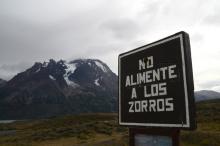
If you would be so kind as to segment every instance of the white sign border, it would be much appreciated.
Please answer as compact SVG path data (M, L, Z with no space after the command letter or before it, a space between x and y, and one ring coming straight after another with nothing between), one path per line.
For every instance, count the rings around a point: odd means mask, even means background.
M157 127L181 127L188 128L190 127L189 112L188 93L187 89L186 74L186 67L184 53L183 38L183 34L178 34L178 35L168 38L158 42L153 43L153 44L148 45L136 50L131 51L127 53L123 54L122 55L118 57L119 67L118 66L119 72L119 125L136 126L140 126ZM183 74L184 86L185 99L186 117L186 123L184 124L171 124L153 123L134 123L122 122L121 119L121 90L120 92L121 86L121 58L122 58L131 54L139 52L152 47L172 40L176 39L179 38L180 40L181 49L182 61Z

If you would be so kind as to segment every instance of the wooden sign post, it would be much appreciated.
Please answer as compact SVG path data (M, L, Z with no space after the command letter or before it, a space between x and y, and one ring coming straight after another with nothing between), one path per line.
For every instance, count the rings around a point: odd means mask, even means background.
M187 129L192 130L196 128L195 115L194 89L191 58L189 37L187 33L183 32L180 32L173 35L155 42L124 53L120 54L118 59L119 65L119 125L130 127L130 139L134 140L134 142L131 141L131 145L138 146L143 146L138 141L143 141L143 138L148 139L153 135L155 139L155 135L160 136L160 139L168 140L166 137L171 139L172 143L178 143L173 133L178 134L180 129ZM149 127L152 129L138 130L133 127ZM142 134L144 130L146 134Z

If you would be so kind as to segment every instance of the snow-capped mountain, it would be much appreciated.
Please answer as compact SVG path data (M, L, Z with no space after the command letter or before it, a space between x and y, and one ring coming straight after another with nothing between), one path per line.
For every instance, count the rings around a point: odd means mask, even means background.
M116 111L117 91L117 77L109 68L106 64L99 60L91 59L79 59L68 62L63 60L57 61L51 59L47 62L42 63L38 62L33 65L33 66L25 71L18 74L0 88L0 119L11 119L34 118L38 118L58 115L61 114L68 114L86 112L111 112Z

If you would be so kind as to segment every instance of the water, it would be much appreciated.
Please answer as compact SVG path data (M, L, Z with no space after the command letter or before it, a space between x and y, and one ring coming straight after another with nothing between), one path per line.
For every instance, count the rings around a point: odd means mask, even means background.
M14 134L16 134L16 130L0 130L0 136L16 135ZM15 122L17 120L0 120L0 124L6 124Z
M3 123L3 124L12 123L16 121L17 120L0 120L0 124Z

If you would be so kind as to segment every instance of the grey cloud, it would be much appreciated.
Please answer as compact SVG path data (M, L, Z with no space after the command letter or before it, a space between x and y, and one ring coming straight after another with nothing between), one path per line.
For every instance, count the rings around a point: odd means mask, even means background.
M32 65L32 63L22 62L23 63L11 64L5 64L0 66L0 78L7 80L11 79L13 76L20 72L24 71Z
M212 10L208 12L207 11L207 15L204 19L203 22L209 25L214 25L219 26L220 22L220 10L219 12L220 7L220 3L215 2L212 6Z
M220 23L220 13L219 12L215 12L217 13L207 16L204 20L204 22L208 24L215 25L219 25Z
M198 33L194 33L191 38L192 41L195 42L200 42L204 40L202 39L204 39L202 34Z
M216 86L215 86L211 88L211 89L215 91L220 92L220 85Z
M44 27L39 26L39 25L22 20L11 17L0 17L1 21L2 19L0 30L1 34L0 35L0 50L1 52L0 57L0 61L3 63L11 63L19 61L20 62L34 60L42 59L48 56L48 54L53 54L52 50L49 47L45 46L53 34L51 31Z
M127 40L137 37L138 34L139 36L140 30L141 30L139 25L138 24L138 23L131 19L114 19L103 23L102 27L110 31L113 35L119 39L120 39L124 40L123 39Z
M213 29L212 25L205 26L201 21L207 15L206 20L207 24L219 24L219 8L214 10L211 15L212 7L206 7L206 4L210 6L212 2L196 0L197 1L185 1L183 2L167 0L163 1L157 0L151 1L147 1L119 0L108 1L106 0L93 0L92 2L88 0L69 1L51 0L40 0L36 1L30 0L1 0L0 5L0 67L4 64L9 65L18 62L28 62L43 61L52 58L56 60L63 59L88 58L97 58L105 60L107 64L111 64L114 68L115 72L117 71L117 56L118 54L143 45L148 41L154 41L154 39L158 39L162 36L168 35L181 29L194 33L191 38L192 43L201 42L201 49L207 41L204 37L209 26ZM1 68L0 73L0 77L7 76L8 79L11 74L16 73L24 68L18 65L18 69L9 69ZM205 82L201 87L206 87Z
M96 7L86 9L85 11L80 10L73 13L68 13L61 18L48 21L44 20L46 16L42 15L42 20L38 20L39 16L35 19L36 18L30 18L31 14L18 15L13 14L9 13L9 11L5 14L0 15L1 24L0 29L1 34L0 35L0 63L12 63L16 61L28 61L37 60L41 61L49 58L60 59L72 57L93 56L98 52L101 53L106 53L112 50L109 46L116 46L122 43L117 43L115 36L109 36L109 33L105 30L100 29L100 25L107 18L105 18L108 11L115 11L108 8L104 13L100 13L100 9L105 9L98 5L99 9L95 9ZM18 9L14 5L12 8ZM51 15L50 19L55 17ZM22 8L21 3L19 8ZM44 12L40 12L41 15ZM45 15L50 15L46 13ZM32 14L34 16L37 14ZM29 12L33 13L32 11Z
M215 87L220 86L220 81L218 80L214 80L212 81L207 81L199 84L199 88L200 87L203 89L211 89Z
M2 21L0 29L1 34L0 35L0 46L1 54L0 61L6 63L11 57L11 61L38 60L38 59L42 60L43 58L60 56L61 58L74 50L78 49L78 54L82 49L88 42L85 34L86 28L83 29L83 25L78 21L73 19L73 18L68 21L63 21L60 23L56 23L51 26L42 26L37 24L31 23L28 21L23 21L13 18L7 17L9 18L0 19L4 21ZM81 28L77 27L78 24Z
M45 16L42 16L42 20L38 22L38 19L32 18L26 18L26 13L25 16L12 14L8 12L3 14L0 11L0 18L1 22L0 29L0 61L1 70L0 77L5 78L9 78L23 69L22 66L17 65L18 69L14 70L11 68L6 68L1 66L3 64L12 64L16 62L20 62L29 61L27 62L42 61L51 58L58 60L58 59L75 58L94 58L103 54L105 54L119 48L123 42L117 42L115 36L109 36L109 35L106 29L99 29L104 21L106 21L105 14L100 13L98 9L89 9L84 12L71 13L55 21L41 23Z
M161 9L161 5L159 4L162 2L158 1L149 1L151 2L145 1L148 2L144 4L144 9L141 9L143 10L138 13L141 15L145 14L143 15L147 16L154 16L158 14Z

